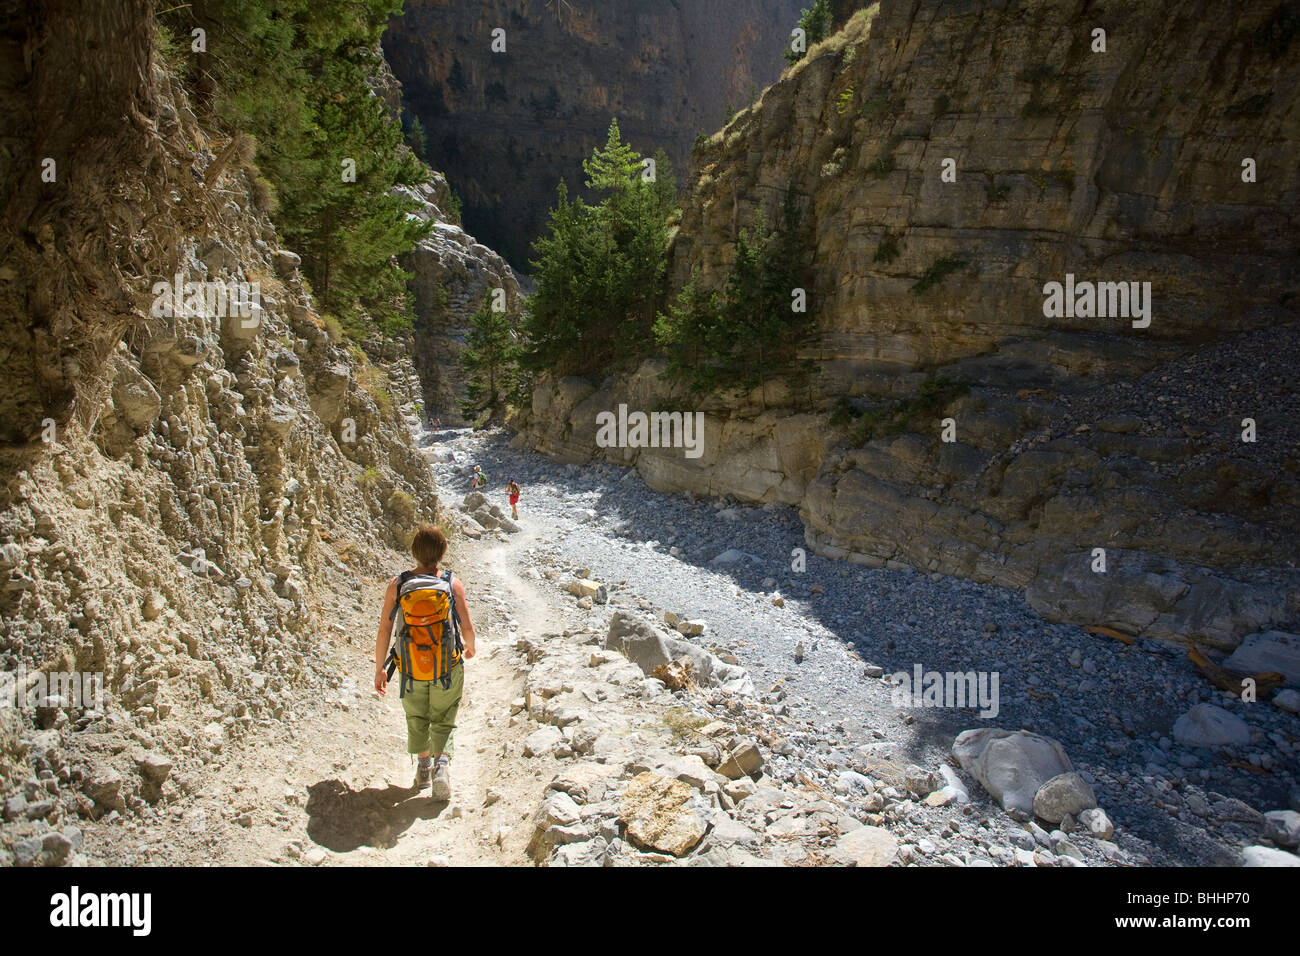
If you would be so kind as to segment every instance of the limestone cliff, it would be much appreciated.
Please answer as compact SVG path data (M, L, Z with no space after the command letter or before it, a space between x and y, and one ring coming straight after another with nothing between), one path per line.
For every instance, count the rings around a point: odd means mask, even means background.
M443 172L429 169L427 181L415 187L399 187L395 190L419 205L416 216L434 224L433 232L404 257L403 266L412 273L410 286L414 299L415 325L406 343L419 378L425 418L438 417L451 426L465 424L459 403L466 398L466 381L460 366L460 356L473 312L482 306L495 289L504 289L507 312L516 314L519 306L519 283L512 269L498 253L481 243L463 229L453 211L450 188ZM380 48L378 75L371 78L371 85L383 99L394 121L409 125L409 113L403 106L402 84L393 73Z
M1296 619L1300 468L1294 370L1300 353L1293 285L1298 254L1296 3L1210 8L1195 2L1141 5L1046 2L975 5L920 0L881 3L858 13L697 151L670 266L676 288L695 270L707 287L723 282L738 232L794 185L805 207L819 335L804 350L819 372L811 393L794 393L776 382L763 393L695 404L665 386L653 361L627 380L545 382L520 423L535 446L574 461L602 454L636 465L653 487L796 505L814 549L867 564L914 567L1022 587L1043 613L1153 636L1231 647L1247 632ZM624 401L634 408L699 408L707 414L706 454L693 461L677 450L596 449L594 414ZM1151 283L1151 319L1045 317L1045 283L1068 280ZM934 372L957 384L937 408L925 405L917 391ZM864 435L847 424L864 411L905 425ZM1107 548L1107 570L1092 571L1093 549ZM942 441L944 418L952 419L956 441ZM1243 181L1245 159L1253 160L1258 181ZM1259 440L1241 440L1249 417ZM1097 28L1105 30L1105 52L1095 51Z
M431 161L446 173L464 202L465 225L518 267L526 267L531 239L540 233L562 176L575 185L581 161L604 140L611 117L618 116L624 136L645 154L664 147L681 177L693 138L725 121L727 108L743 106L780 72L782 51L805 0L659 0L613 3L602 0L494 0L460 4L442 0L407 0L402 16L394 18L384 39L385 52L404 88L404 105L427 129ZM505 51L492 52L493 30L505 30Z
M129 741L170 755L182 777L200 733L232 738L284 709L285 687L336 687L339 678L319 660L321 631L334 626L333 594L358 592L361 577L383 574L417 518L433 518L437 503L427 465L410 440L401 411L417 394L410 362L381 365L330 337L297 268L257 198L254 169L237 160L219 168L226 142L204 127L154 46L153 4L144 0L39 4L30 17L9 16L1 23L5 214L0 234L5 382L0 391L0 576L0 670L30 677L29 690L47 672L102 673L107 697L99 709L72 708L55 690L33 711L3 710L0 750L0 793L35 772L60 776L67 812L95 815L139 806L149 796L121 777L87 795L75 787L95 771L84 755ZM175 308L171 288L178 281L214 294ZM245 283L244 310L215 296L231 283Z

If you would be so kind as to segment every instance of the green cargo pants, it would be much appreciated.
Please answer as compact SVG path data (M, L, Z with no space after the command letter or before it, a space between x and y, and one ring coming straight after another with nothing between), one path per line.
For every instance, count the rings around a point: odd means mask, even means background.
M462 661L452 670L450 687L444 690L440 681L415 681L401 701L406 717L409 754L444 753L451 757L453 750L452 738L463 690L464 676L464 665Z

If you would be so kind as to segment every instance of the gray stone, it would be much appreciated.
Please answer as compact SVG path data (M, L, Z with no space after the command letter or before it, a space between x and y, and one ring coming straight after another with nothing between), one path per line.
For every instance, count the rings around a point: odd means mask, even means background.
M1300 635L1273 630L1248 635L1231 655L1224 660L1222 666L1246 673L1262 673L1275 672L1283 674L1288 685L1300 685Z
M733 781L746 776L753 776L761 771L764 763L762 754L757 745L750 741L744 741L734 748L729 755L716 770Z
M1054 777L1074 770L1062 746L1055 740L1025 731L1010 732L996 728L981 728L962 732L953 743L952 751L964 771L974 777L1005 809L1031 813L1035 794L1042 785Z
M942 786L942 779L937 772L914 765L908 765L904 770L905 783L908 791L915 794L919 797L925 797Z
M1242 851L1242 866L1254 868L1263 867L1300 867L1300 856L1277 849L1261 846L1247 846Z
M1039 818L1058 825L1067 816L1078 817L1082 811L1097 807L1097 801L1094 792L1087 782L1077 773L1071 772L1053 777L1041 786L1036 793L1033 800L1033 813Z
M1201 747L1244 746L1250 743L1249 727L1244 721L1220 707L1203 703L1193 707L1175 722L1173 732L1176 741L1185 746Z
M524 745L524 757L535 757L544 756L553 752L563 738L563 733L556 727L548 725L540 728L526 738Z
M12 849L15 865L22 867L35 865L39 859L42 851L43 845L42 837L38 835L13 842Z
M1285 711L1295 714L1300 714L1300 691L1290 688L1286 688L1277 692L1272 699L1273 705Z
M121 789L124 781L120 774L108 766L96 770L85 782L82 787L83 791L97 804L101 806L116 809L120 809L122 805Z
M1110 840L1114 832L1114 827L1105 811L1099 808L1083 810L1078 816L1079 823L1088 831L1090 835L1099 840Z
M1283 847L1294 849L1300 845L1300 814L1292 810L1278 810L1265 813L1264 836L1271 841Z
M626 612L616 611L612 616L604 644L606 648L619 651L648 675L658 667L673 660L664 636L648 623Z
M9 797L4 801L3 810L3 816L6 821L13 821L19 819L25 815L25 811L27 804L27 798L22 794L16 794Z

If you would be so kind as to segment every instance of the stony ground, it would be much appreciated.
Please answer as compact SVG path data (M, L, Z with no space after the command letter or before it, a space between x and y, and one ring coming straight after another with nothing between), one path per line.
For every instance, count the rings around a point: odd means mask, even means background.
M559 600L574 572L586 573L610 587L610 604L580 611L580 626L603 635L610 615L622 606L656 618L664 611L707 622L707 631L694 640L749 669L762 707L782 725L766 771L775 781L807 781L837 796L856 815L877 802L853 790L854 772L901 792L907 766L955 766L950 747L958 732L983 726L1029 730L1059 740L1115 824L1112 842L1075 838L1087 862L1232 865L1243 847L1259 842L1263 812L1296 806L1300 720L1271 703L1248 703L1215 690L1189 665L1180 649L1144 640L1133 645L1041 619L1014 591L914 572L866 569L801 554L802 528L793 512L657 494L633 472L607 466L563 466L509 446L501 433L445 432L435 437L438 484L451 499L474 462L483 466L498 490L511 475L524 486L520 523L527 536L502 555L509 573L541 581L554 577ZM902 858L1010 861L1015 847L1033 848L1033 830L1007 816L968 776L963 778L973 803L941 807L885 796L885 821L903 845ZM999 678L999 713L986 719L974 708L899 708L888 675L922 670L996 672ZM1250 745L1220 750L1174 743L1173 723L1197 703L1214 703L1241 718L1250 727Z
M1133 645L1042 620L1014 592L936 576L849 566L801 553L801 525L790 511L660 495L620 468L564 466L511 447L501 432L450 431L417 436L435 473L452 542L448 563L466 582L480 650L468 664L449 805L413 791L397 694L379 699L370 686L376 618L388 572L406 566L403 556L379 547L335 570L329 592L311 595L317 616L335 619L300 681L275 689L274 704L257 713L213 708L211 695L160 657L172 711L142 724L113 709L97 720L59 721L27 735L33 774L22 794L6 798L0 863L350 865L1033 865L1237 864L1245 846L1286 844L1264 813L1295 806L1300 719L1270 703L1248 704L1214 691L1174 649L1143 641ZM1108 816L1047 826L1001 807L952 756L957 733L989 726L1034 732L1058 740ZM978 708L899 707L890 674L926 670L985 670L998 674L997 714L982 718ZM1251 743L1227 750L1176 743L1172 723L1197 703L1215 703L1247 722ZM671 634L698 664L735 679L724 685L670 668L650 671L630 642ZM482 524L459 509L475 462L491 478ZM518 524L508 521L503 485L513 475L525 489ZM663 621L681 618L683 638Z

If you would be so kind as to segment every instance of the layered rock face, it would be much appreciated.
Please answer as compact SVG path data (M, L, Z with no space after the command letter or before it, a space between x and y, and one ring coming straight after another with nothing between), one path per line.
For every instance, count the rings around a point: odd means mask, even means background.
M783 51L804 0L655 0L645 3L610 3L603 0L538 0L453 3L443 0L408 0L402 16L394 18L384 38L385 52L404 88L404 104L427 128L432 164L445 171L464 202L465 225L519 268L526 265L531 240L541 231L561 177L575 187L581 184L581 160L604 141L611 117L618 116L624 136L646 155L663 146L681 178L693 138L725 121L728 105L742 106L780 72ZM505 30L505 52L492 52L493 30Z
M498 289L504 290L506 311L516 315L519 304L519 282L503 258L465 231L452 213L451 194L444 172L428 170L428 179L417 187L397 187L397 192L420 204L415 216L434 223L434 232L403 258L403 267L411 273L410 288L414 298L415 323L408 350L420 379L422 403L426 418L438 417L450 425L464 425L460 402L466 398L466 381L460 366L460 358L472 315ZM396 122L403 122L402 86L379 49L379 72L370 82Z
M756 393L697 402L669 390L650 361L626 380L544 382L522 424L527 442L574 461L598 454L636 465L653 487L796 505L817 551L872 565L908 566L1020 587L1045 615L1229 648L1248 632L1296 619L1300 468L1294 369L1300 350L1294 294L1298 186L1294 4L1263 4L1209 16L1195 3L1080 10L1071 3L979 6L885 3L861 11L699 150L669 268L679 288L694 271L707 288L725 282L737 232L794 186L804 205L818 333L801 354L816 361L817 381L797 393L779 381ZM705 454L692 460L679 449L596 448L594 415L621 402L642 410L670 407L706 413ZM1142 310L1045 313L1045 283L1149 283L1149 325ZM901 410L903 425L864 435L836 422L881 409ZM933 372L960 384L935 407L916 401L923 381ZM1105 52L1093 52L1096 27L1105 30Z
M460 365L460 358L473 314L492 298L495 289L503 289L506 312L516 313L519 306L519 283L511 267L494 251L476 240L442 211L446 203L444 175L436 172L432 181L407 192L423 203L420 218L435 221L434 232L404 258L404 267L412 273L411 286L415 301L416 323L413 331L411 356L420 379L426 417L437 416L450 425L464 424L460 403L466 396L466 380Z
M29 71L22 68L23 23L6 23L4 60L16 72L4 86L5 143L18 152L5 175L24 180L11 196L0 242L17 269L0 283L6 306L5 430L0 455L1 669L7 673L85 672L102 674L106 696L100 709L63 711L72 702L54 697L37 707L36 764L14 756L28 744L0 734L0 765L22 775L57 751L59 768L81 741L92 750L103 732L180 745L205 722L233 735L283 708L280 688L325 681L314 662L333 614L321 601L359 576L384 574L375 545L404 546L414 521L433 518L437 502L427 464L413 447L398 409L415 397L416 377L408 362L384 369L330 340L298 271L298 256L280 248L275 229L254 200L253 171L234 162L220 172L214 158L224 147L198 123L181 87L152 53L151 3L47 4L29 39L38 53ZM74 75L84 67L123 79L79 84ZM46 151L57 159L57 179L38 182ZM175 708L188 714L184 731L159 726ZM82 42L102 52L80 67ZM14 709L5 721L27 721Z

